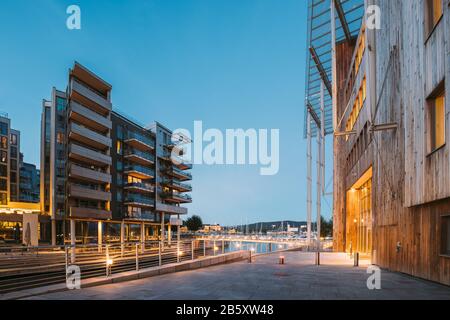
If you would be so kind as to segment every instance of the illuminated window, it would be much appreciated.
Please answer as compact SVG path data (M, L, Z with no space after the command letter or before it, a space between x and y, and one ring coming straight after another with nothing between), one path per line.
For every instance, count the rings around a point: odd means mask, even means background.
M8 141L7 137L2 136L0 140L0 144L1 148L6 149L8 149Z
M427 101L428 106L429 124L429 151L430 153L442 147L445 143L445 91L441 89L438 89L436 94L433 94ZM444 84L443 83L437 88L443 88Z
M353 106L351 113L346 125L346 131L350 131L353 129L360 112L364 104L366 97L366 78L364 77L362 84L356 96L354 105ZM346 136L346 140L348 140L348 136Z
M443 14L443 11L442 0L428 0L425 2L426 8L425 12L426 14L426 21L427 33L429 36L434 29L440 20Z
M7 152L5 151L1 151L0 154L0 161L3 163L7 163Z
M358 73L358 71L362 62L365 50L365 29L363 29L361 35L360 39L357 45L357 50L355 60L355 73Z
M17 145L17 136L16 134L12 134L10 135L11 145Z
M60 144L64 144L64 134L60 132L58 132L57 135L57 143Z
M119 141L117 141L117 154L122 154L122 143Z

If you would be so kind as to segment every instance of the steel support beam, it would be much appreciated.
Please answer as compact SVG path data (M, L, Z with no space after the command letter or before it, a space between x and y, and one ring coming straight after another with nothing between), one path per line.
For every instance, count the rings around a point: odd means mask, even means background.
M311 117L313 121L314 120L315 123L318 128L321 128L320 119L316 112L315 112L313 107L312 106L309 101L307 101L307 105L308 113Z
M350 41L352 38L351 34L345 15L345 13L342 7L341 2L340 0L333 0L339 19L347 41Z
M312 58L315 63L321 78L325 85L328 91L330 96L332 97L332 89L331 84L329 80L328 76L318 56L314 47L310 47L309 50Z

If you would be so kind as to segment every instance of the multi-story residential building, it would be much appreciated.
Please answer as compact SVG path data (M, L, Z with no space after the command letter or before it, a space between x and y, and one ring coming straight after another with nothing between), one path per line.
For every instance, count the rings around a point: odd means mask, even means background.
M41 208L52 216L53 243L61 243L66 241L86 243L91 242L99 243L117 241L144 241L150 239L164 239L165 235L171 238L171 228L170 217L188 213L180 204L191 202L191 198L181 192L191 191L191 187L179 180L191 180L191 175L183 170L192 168L190 164L172 162L168 156L172 147L170 130L157 123L148 128L127 116L113 110L111 100L111 86L81 65L76 62L69 74L69 84L66 93L53 89L51 101L43 101L42 126L41 169ZM168 185L169 179L175 185Z
M34 164L23 162L23 153L20 153L20 160L19 183L19 201L23 202L40 203L40 173Z
M334 250L367 254L374 263L386 268L450 285L450 129L449 81L450 77L450 4L449 0L420 0L414 1L372 0L365 1L365 5L377 5L381 10L381 24L379 29L370 29L363 25L357 39L336 43L336 79L334 83L336 124L334 142Z
M37 183L37 172L34 165L23 163L23 156L20 152L20 132L11 128L11 121L6 113L0 116L0 241L15 243L23 242L23 232L24 228L30 228L31 240L31 245L38 245L38 241L46 241L48 237L49 223L48 217L40 214L39 205L39 187Z

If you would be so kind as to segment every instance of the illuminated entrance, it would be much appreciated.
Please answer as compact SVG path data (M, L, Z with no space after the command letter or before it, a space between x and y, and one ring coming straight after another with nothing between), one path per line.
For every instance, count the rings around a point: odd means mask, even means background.
M372 225L373 221L372 214L372 167L361 176L361 177L347 192L346 232L346 252L359 252L363 254L371 254L372 248Z

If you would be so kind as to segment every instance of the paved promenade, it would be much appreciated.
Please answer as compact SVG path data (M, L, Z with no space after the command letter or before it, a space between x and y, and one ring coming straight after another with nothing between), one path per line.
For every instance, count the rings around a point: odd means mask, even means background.
M450 299L450 287L444 286L410 277L402 274L382 271L381 276L381 290L368 290L366 284L368 276L364 263L359 267L353 267L352 262L344 255L322 254L322 266L314 266L314 254L295 252L283 253L286 259L286 265L278 265L278 253L259 257L251 264L247 262L240 262L201 269L164 275L127 282L106 285L78 290L55 293L33 297L29 299L81 299L85 300L102 299L167 299L171 300L194 299L240 299L244 300L261 299L265 300L288 299L415 299Z

